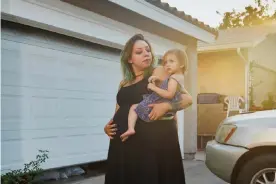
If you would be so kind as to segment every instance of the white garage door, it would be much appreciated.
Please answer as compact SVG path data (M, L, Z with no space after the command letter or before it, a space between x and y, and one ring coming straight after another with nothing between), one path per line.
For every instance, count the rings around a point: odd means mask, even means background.
M108 139L103 132L103 128L114 113L116 92L121 76L119 62L119 51L54 33L9 22L3 21L1 30L2 36L2 91L1 144L2 169L13 169L22 167L24 163L34 160L39 150L49 150L49 158L43 168L52 168L107 159Z

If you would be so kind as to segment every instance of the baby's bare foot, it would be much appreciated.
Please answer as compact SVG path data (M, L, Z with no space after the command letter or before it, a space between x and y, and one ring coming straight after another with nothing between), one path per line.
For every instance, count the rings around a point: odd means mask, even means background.
M128 138L130 136L135 134L135 130L133 129L128 129L127 131L120 136L122 140L122 142L126 141Z

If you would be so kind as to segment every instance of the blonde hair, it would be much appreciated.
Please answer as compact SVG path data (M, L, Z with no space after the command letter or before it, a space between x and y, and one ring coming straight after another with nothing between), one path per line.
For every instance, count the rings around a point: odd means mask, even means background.
M186 52L179 49L170 49L172 50L168 50L164 55L162 59L162 65L164 65L166 60L166 58L167 56L172 54L173 55L176 57L179 63L179 64L184 66L183 69L182 73L183 72L184 75L187 71L188 69L188 57Z

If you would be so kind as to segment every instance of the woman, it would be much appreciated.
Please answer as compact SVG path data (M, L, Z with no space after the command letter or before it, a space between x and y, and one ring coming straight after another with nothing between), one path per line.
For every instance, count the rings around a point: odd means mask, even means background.
M153 70L154 58L150 44L146 41L142 35L135 35L127 42L121 56L121 62L124 78L120 84L119 91L117 95L117 101L115 114L113 118L105 127L105 133L111 138L108 155L108 166L105 178L105 184L184 184L185 180L184 173L178 140L176 124L175 120L162 120L162 116L169 111L175 111L185 108L191 104L191 97L187 95L182 95L182 102L175 104L163 103L151 105L153 109L149 115L150 119L155 121L148 123L138 120L136 126L136 134L123 143L119 136L128 129L128 114L131 106L138 103L143 99L143 95L151 93L147 90L148 78L151 74Z

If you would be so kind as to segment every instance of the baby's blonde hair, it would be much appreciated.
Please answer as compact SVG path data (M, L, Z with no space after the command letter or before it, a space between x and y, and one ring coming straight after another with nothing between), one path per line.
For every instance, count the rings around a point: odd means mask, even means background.
M183 51L179 49L170 49L172 50L168 50L164 55L162 59L162 64L163 66L166 60L166 57L171 54L175 55L179 63L184 66L183 69L182 73L183 72L184 75L187 71L188 69L188 57L185 51Z

